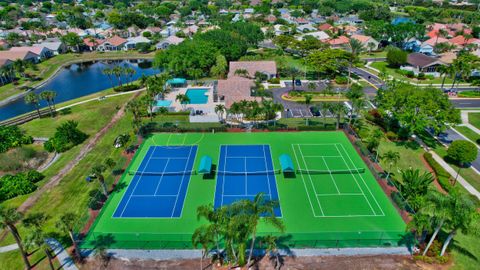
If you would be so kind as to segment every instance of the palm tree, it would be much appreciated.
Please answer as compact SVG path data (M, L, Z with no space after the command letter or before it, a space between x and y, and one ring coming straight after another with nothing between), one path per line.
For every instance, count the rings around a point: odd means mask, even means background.
M313 95L309 94L308 94L304 96L305 100L305 103L307 111L309 110L309 105L311 104L313 97ZM306 117L306 124L308 127L308 117Z
M91 171L91 175L92 173L97 178L100 183L102 187L102 192L107 198L108 196L108 191L103 174L104 173L106 169L105 165L100 164L95 166L94 166Z
M278 251L277 242L278 238L272 235L268 235L263 238L265 245L266 243L266 248L265 250L268 255L270 259L274 258L274 269L278 270L281 266L280 255Z
M351 101L352 105L352 109L349 115L349 122L350 126L352 124L353 116L364 104L364 95L363 89L360 85L356 84L353 84L344 95Z
M323 121L324 128L325 127L327 123L326 124L326 119L328 112L329 114L330 108L331 107L329 102L323 102L322 104L321 102L320 111L322 115Z
M270 224L281 232L285 231L284 230L284 225L282 221L275 216L274 209L279 205L278 201L266 200L263 193L258 193L253 200L244 200L242 204L242 208L248 213L249 221L252 231L252 236L250 248L249 255L247 262L247 267L249 266L253 255L253 251L256 239L257 227L261 217L266 223Z
M202 254L200 262L200 269L203 270L203 259L208 256L208 252L209 252L211 246L215 243L214 238L214 233L211 227L207 225L202 225L201 227L197 228L194 232L192 236L192 243L195 248L199 245L203 246L202 247Z
M25 73L24 74L26 67L26 62L24 60L18 59L13 62L13 68L18 75L20 77L24 77Z
M111 84L111 87L114 88L113 80L112 77L113 73L113 69L111 68L105 68L102 70L102 74L107 76Z
M217 104L214 109L215 113L217 114L221 121L223 118L223 114L225 113L226 109L224 105L222 104Z
M19 221L22 219L23 215L14 208L8 208L4 206L0 205L0 228L8 228L15 240L17 244L26 268L27 269L32 269L26 252L23 246L21 237L15 225Z
M332 105L332 111L335 113L336 117L336 128L338 131L340 123L342 117L345 113L346 112L346 108L344 104L341 102L337 102L333 104Z
M132 123L134 128L135 133L137 133L139 130L142 123L141 118L141 114L140 110L141 106L142 105L140 101L136 99L132 99L134 100L129 101L126 106L126 110L132 113L133 117Z
M34 213L26 217L22 222L25 227L32 229L29 235L26 236L25 243L26 247L30 249L33 248L38 248L42 249L45 253L48 259L51 270L54 270L53 259L50 247L45 240L46 236L42 228L47 220L47 216L42 213Z
M432 220L434 231L422 255L425 256L436 237L440 231L445 222L452 218L451 213L449 210L449 197L436 191L432 191L427 194L427 201L423 208L422 206L421 212L426 214Z
M159 89L159 93L161 96L162 100L164 100L166 94L167 94L171 91L171 87L170 84L167 83L170 78L170 75L164 71L157 76L156 77L155 81Z
M351 83L351 70L353 66L353 64L357 59L360 54L364 51L364 49L363 45L359 40L351 38L349 41L348 46L348 47L350 51L349 63L348 76L348 84L350 87Z
M153 108L155 99L157 95L161 92L162 88L162 87L159 83L157 77L150 77L146 79L145 84L147 92L148 101L147 105L149 109L150 120L153 121Z
M369 54L372 54L373 49L375 49L377 45L376 44L372 42L368 42L367 45L369 52Z
M248 78L250 77L249 72L245 69L238 69L234 71L234 75L242 77Z
M27 94L24 99L26 103L34 106L37 112L39 118L41 118L41 116L39 108L39 96L36 94L32 92L31 92Z
M297 77L302 75L303 73L297 68L293 66L290 66L285 69L285 74L286 72L287 76L291 77L292 87L292 91L295 91L295 81Z
M388 180L390 173L391 175L392 167L397 164L400 159L400 154L397 152L392 150L388 150L390 151L385 152L381 158L381 159L385 161L389 169L386 178L386 180Z
M186 95L182 94L178 94L175 99L177 101L181 104L183 110L186 110L186 105L190 103L190 98Z
M197 208L197 219L204 218L208 221L210 226L209 231L213 233L214 244L216 248L217 258L220 254L220 235L222 231L222 223L225 219L224 215L225 213L223 207L215 210L212 205L204 205Z
M54 114L54 104L53 104L55 96L56 96L56 92L49 90L45 90L47 91L42 91L39 96L40 98L46 101L50 111L50 114L53 118Z
M443 78L442 79L441 89L445 88L444 87L445 82L446 78L447 75L451 74L451 68L450 64L449 66L440 65L437 69L437 70Z
M121 77L123 73L123 68L119 66L115 66L112 70L113 75L115 75L117 79L118 83L118 86L121 87L123 86L123 83Z
M399 190L403 195L405 199L416 212L424 202L423 198L426 195L430 185L434 179L431 173L426 172L421 175L419 169L414 170L410 168L401 172L402 176L402 180L399 184Z
M76 240L75 241L74 229L77 224L79 219L77 215L72 212L68 212L64 214L60 217L60 219L55 223L56 228L65 232L68 233L73 245L76 258L80 260L81 260L82 256Z

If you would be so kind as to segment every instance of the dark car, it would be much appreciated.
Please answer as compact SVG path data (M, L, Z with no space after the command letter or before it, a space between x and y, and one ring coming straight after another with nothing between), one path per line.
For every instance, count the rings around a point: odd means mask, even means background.
M301 86L302 84L301 80L300 79L296 79L295 81L295 85L297 86Z

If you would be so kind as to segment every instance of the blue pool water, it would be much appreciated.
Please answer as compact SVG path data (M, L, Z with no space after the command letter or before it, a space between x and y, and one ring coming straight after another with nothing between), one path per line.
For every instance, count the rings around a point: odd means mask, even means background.
M169 107L171 105L172 101L168 100L157 100L156 102L156 106L161 107Z
M206 104L208 101L208 97L206 94L208 91L208 89L200 89L194 88L196 89L187 89L186 94L186 96L188 96L190 100L190 104Z

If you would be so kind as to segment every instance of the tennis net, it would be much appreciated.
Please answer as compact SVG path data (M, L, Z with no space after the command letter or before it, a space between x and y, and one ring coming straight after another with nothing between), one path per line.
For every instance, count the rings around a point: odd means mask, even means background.
M281 170L271 170L269 171L242 171L244 172L238 171L217 171L217 174L220 175L268 175L277 174L281 173Z
M336 170L307 170L297 169L296 173L297 172L299 174L354 174L363 173L365 172L365 168L356 168L356 169Z
M143 176L141 175L152 176L158 176L181 175L195 175L198 173L194 170L190 171L186 171L170 172L151 172L133 171L129 171L128 174L131 175L136 175Z

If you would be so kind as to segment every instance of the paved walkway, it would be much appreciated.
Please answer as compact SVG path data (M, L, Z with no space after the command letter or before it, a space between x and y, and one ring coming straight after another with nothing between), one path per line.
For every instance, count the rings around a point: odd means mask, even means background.
M468 114L473 112L478 113L480 112L479 110L462 110L461 113L462 126L465 126L469 128L475 132L480 135L480 129L477 128L469 123L469 121Z
M0 247L0 253L3 253L18 249L18 245L16 244L11 244L11 245Z
M73 260L63 247L57 240L52 238L49 238L45 240L46 242L50 247L53 251L57 259L59 260L60 264L64 270L78 270Z
M280 253L284 255L292 255L297 257L320 256L339 256L341 255L345 256L368 255L382 255L386 254L391 255L409 255L410 253L406 247L392 247L388 248L384 247L373 247L371 248L340 248L306 249L300 249L280 250ZM133 259L148 260L148 259L155 260L191 259L201 258L201 250L156 250L114 249L109 249L108 253L115 258L127 260ZM263 253L259 252L255 251L255 253ZM93 256L93 252L89 253Z
M453 169L450 165L443 160L443 158L433 151L429 151L429 153L431 153L433 158L449 173L454 177L457 175L457 171ZM457 180L457 182L461 184L468 192L480 199L480 192L478 191L460 175L458 175Z

